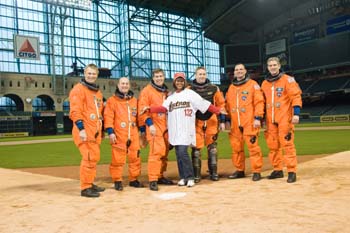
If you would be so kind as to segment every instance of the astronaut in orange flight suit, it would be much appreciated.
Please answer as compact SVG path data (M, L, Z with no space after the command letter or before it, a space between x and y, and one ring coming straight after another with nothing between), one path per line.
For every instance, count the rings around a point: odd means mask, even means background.
M146 135L148 143L150 147L148 158L148 178L150 183L149 186L150 190L154 191L158 191L158 184L171 185L175 184L169 179L164 177L164 173L167 168L167 164L169 149L167 122L167 115L164 113L151 113L147 111L139 117L140 126L142 125L146 125ZM141 110L145 107L152 106L161 106L163 102L167 97L168 93L168 87L164 84L165 78L164 71L161 69L156 69L152 71L152 78L151 83L146 86L141 92L139 98L139 110Z
M200 182L201 178L201 149L206 146L207 148L208 160L208 164L209 178L214 181L219 181L219 176L217 170L217 159L218 161L217 145L216 141L218 137L219 121L218 116L208 111L207 110L204 114L197 110L196 115L196 147L193 147L191 155L194 174L194 179L196 183ZM207 73L205 67L201 66L196 68L195 74L195 78L189 87L191 89L197 93L203 98L207 100L217 107L221 109L225 109L225 101L224 97L222 93L216 85L211 84L210 80L207 77ZM224 119L223 115L219 115L219 117Z
M73 122L72 137L73 135L74 142L78 148L82 157L80 169L81 196L90 197L99 197L101 192L105 190L103 187L99 187L93 183L96 176L96 166L100 158L100 148L102 132L102 125L103 99L101 91L97 87L96 82L98 75L98 70L97 66L93 64L86 65L84 72L84 77L79 83L74 86L69 95L70 107L70 118Z
M137 99L133 96L133 92L130 89L130 83L128 78L123 77L119 79L116 91L114 96L110 97L107 101L104 113L104 125L109 135L110 142L112 149L112 160L110 166L110 172L116 191L122 191L123 189L122 178L123 168L126 162L126 157L128 157L129 186L137 188L143 187L143 184L138 181L137 178L141 172L141 159L139 155L140 149L138 124L137 123Z
M262 84L262 88L266 102L266 127L265 136L269 150L269 159L273 166L273 171L268 178L270 179L283 178L282 148L284 152L284 161L287 168L288 174L287 182L292 183L296 181L296 170L297 162L296 151L294 143L294 124L299 123L299 116L302 105L301 90L294 78L285 74L280 71L281 65L278 57L272 57L267 60L267 67L270 74L265 79Z
M261 149L258 143L258 137L261 125L261 120L264 115L264 96L257 82L249 78L249 76L243 64L236 64L234 72L234 78L226 94L226 108L230 118L231 126L229 136L231 145L233 150L232 157L232 161L237 170L227 178L234 179L245 177L245 163L244 142L245 142L249 151L251 167L253 174L252 181L259 181L261 178L261 171L263 160Z

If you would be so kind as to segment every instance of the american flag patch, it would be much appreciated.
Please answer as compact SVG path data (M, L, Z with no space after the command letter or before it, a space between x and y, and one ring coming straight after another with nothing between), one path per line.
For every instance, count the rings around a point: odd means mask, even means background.
M288 80L289 84L290 83L296 82L295 81L294 77L289 77Z

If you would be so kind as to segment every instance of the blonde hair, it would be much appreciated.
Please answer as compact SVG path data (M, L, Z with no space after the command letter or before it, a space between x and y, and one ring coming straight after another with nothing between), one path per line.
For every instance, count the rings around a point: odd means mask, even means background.
M202 69L202 70L206 71L206 68L203 66L198 66L195 71L196 74L197 72L197 71Z
M96 74L99 74L99 70L97 66L95 64L91 63L89 64L84 68L84 72L89 68L94 70L98 73Z
M279 65L281 64L280 61L281 60L277 57L270 57L269 59L268 57L267 64L272 61L276 61Z

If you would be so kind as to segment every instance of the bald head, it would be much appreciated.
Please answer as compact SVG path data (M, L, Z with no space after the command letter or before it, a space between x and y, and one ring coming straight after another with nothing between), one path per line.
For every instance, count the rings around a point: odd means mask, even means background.
M119 90L121 93L126 94L129 92L130 88L130 82L128 78L126 77L121 77L118 82L118 85L117 86Z

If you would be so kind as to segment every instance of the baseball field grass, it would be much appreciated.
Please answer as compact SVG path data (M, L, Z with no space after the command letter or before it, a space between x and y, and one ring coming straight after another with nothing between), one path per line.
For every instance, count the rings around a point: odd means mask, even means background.
M0 145L0 167L7 168L18 168L41 167L58 166L79 165L80 161L80 157L79 152L72 141L67 141L63 142L58 142L42 143L15 145ZM350 150L350 145L349 141L350 135L350 130L337 130L329 129L327 130L318 130L296 131L295 142L298 155L309 155L330 154ZM227 133L220 133L218 141L219 158L231 158L231 149ZM108 164L110 161L110 146L107 139L101 144L101 157L100 164ZM266 156L268 152L265 141L261 132L259 139L259 143L262 149L264 156ZM147 161L148 148L141 149L141 157L143 162ZM169 155L169 160L176 160L173 149ZM67 135L63 136L43 137L47 139L66 137L71 137ZM203 149L203 158L206 158L206 153Z

